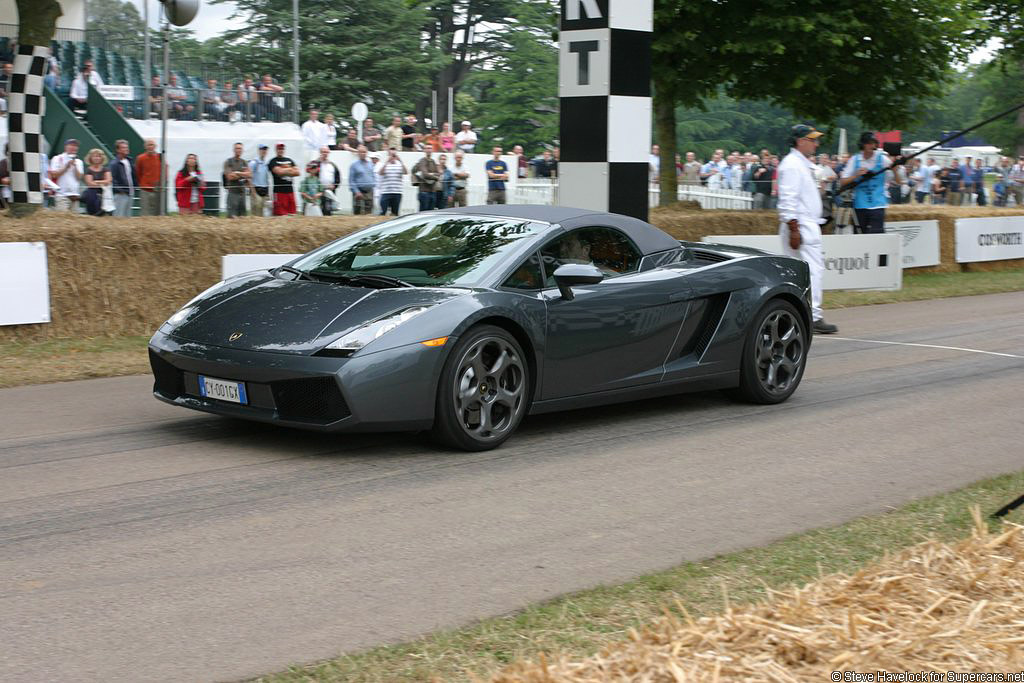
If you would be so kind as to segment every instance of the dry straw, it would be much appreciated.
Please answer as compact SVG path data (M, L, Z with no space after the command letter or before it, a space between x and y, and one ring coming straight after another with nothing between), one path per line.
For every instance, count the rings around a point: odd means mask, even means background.
M51 323L43 325L0 326L0 341L14 340L31 341L49 338L136 335L147 335L188 299L220 279L221 257L229 253L301 253L381 219L377 217L350 217L269 219L249 218L230 221L199 216L121 220L74 216L46 211L21 220L0 217L0 242L46 241L50 267ZM679 239L699 241L703 236L729 234L775 234L778 219L774 211L702 211L689 202L653 210L650 221ZM942 270L960 270L953 257L953 219L958 216L1006 215L1005 209L901 207L889 211L889 220L939 220L942 233ZM970 270L1022 267L1023 260L968 265Z
M727 596L722 614L693 620L682 604L642 631L631 631L629 641L610 645L598 654L582 661L558 660L514 663L491 679L493 683L592 683L613 681L634 683L738 681L830 681L834 672L1019 672L1024 670L1024 527L1006 522L996 534L990 533L977 508L973 510L975 525L971 538L952 544L929 541L910 548L850 576L839 574L826 576L801 588L772 592L764 603L742 608L730 607Z

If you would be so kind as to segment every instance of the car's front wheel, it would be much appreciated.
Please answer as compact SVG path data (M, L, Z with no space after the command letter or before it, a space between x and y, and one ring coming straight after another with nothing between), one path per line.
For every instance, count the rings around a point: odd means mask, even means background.
M481 451L497 447L511 436L528 410L530 402L530 376L526 358L519 344L511 334L498 326L482 325L471 329L459 339L446 362L439 381L433 435L436 440L445 445L472 451Z
M740 369L740 386L732 393L738 399L761 404L772 404L784 401L795 391L801 380L806 365L809 342L808 330L803 318L792 304L782 299L772 299L757 314L747 332Z

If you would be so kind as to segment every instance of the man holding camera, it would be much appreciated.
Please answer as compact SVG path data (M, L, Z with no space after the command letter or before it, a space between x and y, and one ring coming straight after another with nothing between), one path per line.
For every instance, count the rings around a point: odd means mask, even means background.
M77 212L80 195L80 185L84 172L82 160L77 157L79 141L72 138L65 141L64 152L51 160L49 170L50 178L57 184L58 188L55 199L56 209L62 211Z
M822 202L818 184L815 179L813 158L818 146L822 133L811 126L799 123L791 128L791 140L792 148L789 153L780 163L777 170L778 210L780 218L780 236L785 254L804 261L808 264L810 275L813 333L830 334L838 331L837 326L827 323L823 318L822 304L824 264L821 233L822 213Z
M885 210L888 205L886 188L885 171L893 166L893 160L887 155L877 151L879 142L872 132L863 132L859 140L860 152L849 160L843 169L840 182L840 189L847 188L869 173L875 174L868 179L859 181L854 188L854 210L856 219L855 233L873 234L884 233Z

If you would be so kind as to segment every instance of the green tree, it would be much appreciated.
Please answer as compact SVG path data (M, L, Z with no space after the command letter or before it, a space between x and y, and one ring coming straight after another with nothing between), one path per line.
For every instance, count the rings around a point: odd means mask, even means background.
M530 156L557 138L559 129L557 72L558 64L557 46L547 38L524 29L514 31L506 38L514 50L496 57L487 68L476 71L466 82L466 89L475 92L473 122L481 137L481 149L493 142L505 145L506 151L516 144L521 144Z
M427 48L438 51L442 61L432 74L430 86L417 99L416 113L422 120L431 103L431 90L436 90L438 99L438 118L442 121L447 118L449 86L457 94L474 71L502 60L516 60L516 51L522 44L522 31L530 32L540 40L549 37L555 28L559 3L555 0L409 0L413 5L423 10L425 14L422 30Z
M828 123L844 112L855 114L872 126L883 129L903 126L911 119L911 107L916 101L941 95L956 63L963 62L984 37L982 18L977 8L966 0L876 0L811 0L801 3L751 3L739 0L721 0L712 4L695 0L656 0L653 64L657 137L662 144L662 196L666 202L675 196L675 176L671 169L674 151L674 104L697 106L721 89L730 96L764 99L790 109L801 118Z
M425 23L424 9L389 0L362 0L358 3L338 3L331 0L302 0L299 22L300 44L301 98L302 104L347 112L353 103L363 100L377 116L411 108L412 100L429 90L430 76L442 63L436 50L422 44L420 36L411 28ZM289 81L292 70L292 0L234 0L237 10L232 16L238 26L203 46L206 57L241 73L269 72L282 81Z
M92 31L96 31L105 35L109 41L134 43L144 39L144 21L135 5L128 1L116 0L89 0L87 6L86 29Z

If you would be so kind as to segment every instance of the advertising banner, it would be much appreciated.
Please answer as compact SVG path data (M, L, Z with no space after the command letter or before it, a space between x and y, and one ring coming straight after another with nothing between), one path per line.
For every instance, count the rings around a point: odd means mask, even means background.
M826 235L822 237L825 265L823 288L832 290L847 289L873 289L896 290L902 287L902 237L897 234L873 234L869 235ZM781 238L777 235L741 235L721 236L704 237L703 242L751 247L772 253L782 254Z
M955 220L955 258L958 263L1014 259L1024 259L1024 216L968 218Z
M0 325L43 323L50 323L50 306L48 280L47 251L45 242L13 242L0 244Z
M97 88L100 94L107 100L126 101L130 101L135 99L134 92L134 86L118 85L104 85Z
M902 238L902 267L907 268L940 265L940 243L939 226L937 220L924 220L922 221L907 221L885 222L886 233L893 234L899 234Z

